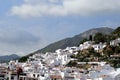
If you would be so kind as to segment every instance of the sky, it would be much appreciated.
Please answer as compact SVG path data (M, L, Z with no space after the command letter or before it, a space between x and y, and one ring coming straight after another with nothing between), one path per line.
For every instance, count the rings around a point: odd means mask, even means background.
M43 48L49 44L60 40L68 37L72 37L85 31L93 28L104 27L109 27L114 29L119 26L120 26L120 0L0 0L0 56L5 55L16 54L20 56L23 56L33 52L39 49Z

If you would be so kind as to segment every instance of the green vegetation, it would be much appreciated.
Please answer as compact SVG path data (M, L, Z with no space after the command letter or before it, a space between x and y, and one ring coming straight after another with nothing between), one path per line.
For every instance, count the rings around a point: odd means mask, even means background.
M110 46L108 43L107 45L101 52L97 51L99 52L96 51L92 48L91 47L87 49L82 51L78 51L78 54L76 55L72 55L71 58L74 58L78 60L74 62L83 62L96 61L104 61L108 62L111 66L116 67L114 68L120 67L120 43L119 46ZM110 35L105 35L101 33L96 33L94 37L94 39L95 43L99 43L102 42L102 43L106 42L110 42L112 40L116 39L120 37L120 27L119 27L113 31ZM69 65L71 66L75 66L74 64L70 62ZM80 42L83 43L86 39L82 41ZM71 61L73 62L75 61Z
M49 45L44 48L34 52L32 54L28 55L25 56L20 59L19 61L24 61L28 60L24 58L27 58L31 55L38 53L55 52L54 51L58 49L63 49L67 47L78 46L80 44L80 40L82 42L81 40L83 40L84 42L85 38L91 40L93 40L93 35L97 33L107 34L111 34L109 33L113 32L113 29L105 27L101 27L103 28L99 28L91 29L87 31L73 37L64 39L57 42L53 43Z
M74 61L70 61L66 66L71 66L69 67L75 66L81 68L88 68L91 66L87 64L83 65L77 65L77 62L82 62L97 61L104 61L108 62L111 66L116 67L114 68L120 67L120 43L119 46L110 46L109 43L110 41L115 39L119 37L120 37L120 27L118 27L118 28L114 30L111 34L107 35L109 34L104 34L99 32L95 34L93 38L95 42L95 43L104 42L102 43L107 42L107 46L101 51L93 51L95 50L91 47L87 49L82 51L78 51L78 54L77 55L73 55L70 57L78 59ZM78 36L76 36L73 38L68 38L57 42L49 45L49 46L46 47L33 53L23 57L18 60L21 62L25 62L29 56L33 55L34 53L47 52L53 52L57 49L61 48L62 49L66 48L68 46L78 46L76 45L81 44L88 40L88 39L84 37L84 38L80 36L76 35ZM92 36L90 35L88 35L90 41L91 39L92 41ZM115 56L110 56L113 55Z
M106 42L106 36L101 33L96 33L96 36L95 34L94 39L95 43L98 43L103 42L101 43Z
M72 67L73 66L77 66L77 61L70 61L66 66Z
M99 53L93 50L95 49L92 48L87 49L82 51L78 51L80 52L76 55L73 55L72 58L76 58L79 62L85 62L94 61L98 61L98 57L99 58L103 56Z
M89 40L93 37L91 36L97 33L101 33L105 35L110 34L111 34L112 31L113 33L113 29L105 27L101 27L103 28L99 28L91 29L80 34L73 37L67 38L64 39L56 42L49 45L44 48L34 52L33 54L38 53L54 52L55 50L60 49L65 49L67 47L78 46L83 39L83 42L86 38L88 40L89 38Z
M78 60L69 62L67 66L71 66L70 67L72 66L77 67L79 66L75 63L80 62L91 62L102 61L106 61L107 62L112 66L116 68L116 67L120 67L120 56L119 58L120 54L120 46L112 46L108 45L110 46L105 47L102 52L97 52L93 50L95 49L91 48L81 51L77 51L80 52L76 55L72 55L71 58L74 58ZM118 55L116 56L110 56L112 55ZM85 67L86 63L85 65L81 65ZM81 67L80 65L79 67Z
M114 30L111 34L108 35L100 33L96 33L94 37L94 39L95 43L104 42L111 42L109 41L114 40L119 37L120 37L120 27L118 27L118 28Z
M27 61L28 56L25 56L21 58L20 57L19 62L23 62Z
M118 28L113 31L115 32L112 32L111 37L112 35L112 39L116 39L116 38L120 37L120 27L118 27Z
M81 43L79 44L82 44L87 41L89 40L86 38L85 38L79 42Z
M118 60L110 60L106 61L113 67L116 68L120 68L120 59Z

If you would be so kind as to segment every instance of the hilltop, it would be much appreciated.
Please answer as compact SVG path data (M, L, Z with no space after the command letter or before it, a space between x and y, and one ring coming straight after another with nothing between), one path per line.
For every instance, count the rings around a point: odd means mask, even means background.
M77 46L81 43L79 42L86 38L87 40L90 36L90 35L94 36L96 33L109 34L111 34L114 30L112 28L104 27L100 27L102 28L97 28L91 29L79 34L74 36L75 37L66 38L51 44L42 49L41 49L29 54L30 55L27 55L21 58L20 61L22 60L23 61L27 60L25 59L27 58L31 55L35 54L36 53L40 53L53 52L58 49L63 49L67 47Z
M53 52L57 49L63 49L67 47L78 46L81 40L85 39L86 37L88 39L90 35L93 35L93 37L96 33L109 34L114 30L112 29L107 27L103 27L101 28L97 28L91 29L79 34L74 36L75 37L67 38L66 38L62 40L56 42L49 45L44 48L34 52L33 54L36 53L42 53L49 52Z

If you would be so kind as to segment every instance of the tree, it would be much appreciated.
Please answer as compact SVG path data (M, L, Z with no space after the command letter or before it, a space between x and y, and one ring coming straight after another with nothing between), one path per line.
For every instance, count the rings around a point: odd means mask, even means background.
M93 39L92 35L90 35L89 38L90 41L94 40Z
M67 64L68 67L72 67L75 66L73 67L77 66L77 61L71 61Z
M106 41L106 37L101 33L96 33L96 36L95 34L94 39L95 43L105 42Z
M120 37L120 27L116 28L118 29L115 29L113 33L111 34L113 39L115 39L119 37Z
M116 54L120 54L120 46L116 46L115 48L115 52Z
M86 38L84 38L81 42L80 40L80 44L82 44L87 41L89 40Z
M105 47L103 51L103 52L105 55L105 56L109 57L111 57L109 56L114 54L114 48L111 46L109 45Z
M18 60L20 61L18 62L26 62L28 57L29 56L24 56Z

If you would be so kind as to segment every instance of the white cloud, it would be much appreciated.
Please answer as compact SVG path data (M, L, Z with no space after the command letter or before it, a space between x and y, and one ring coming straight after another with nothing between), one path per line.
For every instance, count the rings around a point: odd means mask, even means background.
M59 16L74 15L78 15L82 16L85 15L83 16L94 14L107 13L116 12L114 13L119 12L120 12L120 0L24 0L24 3L18 6L13 6L11 9L11 14L13 15L17 15L23 17L32 17L49 16Z

